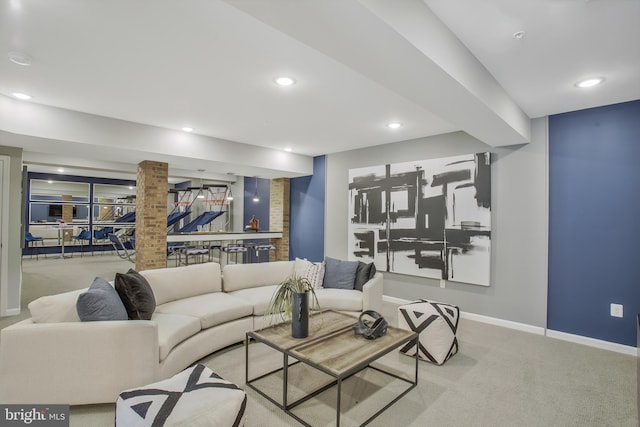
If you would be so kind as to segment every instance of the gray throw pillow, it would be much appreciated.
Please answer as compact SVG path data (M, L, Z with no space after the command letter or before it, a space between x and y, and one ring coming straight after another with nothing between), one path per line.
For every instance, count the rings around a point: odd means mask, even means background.
M87 291L79 295L76 304L76 310L81 321L97 321L120 320L127 320L128 316L127 312L116 290L103 278L96 277Z
M323 288L354 289L354 284L358 265L358 261L344 261L326 257L325 262L325 274L323 282Z
M116 273L115 282L115 288L123 303L128 314L129 319L134 320L150 320L156 306L155 297L149 284L145 278L132 268L126 274L120 273Z
M356 275L354 283L354 289L362 291L363 285L367 283L376 273L376 269L374 263L367 264L359 260L358 265L356 272Z

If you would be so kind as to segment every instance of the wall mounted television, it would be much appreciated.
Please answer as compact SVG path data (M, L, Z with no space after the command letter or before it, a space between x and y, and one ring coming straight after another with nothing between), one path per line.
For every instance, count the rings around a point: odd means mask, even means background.
M49 205L48 210L48 215L51 217L62 217L63 207L62 205ZM73 217L76 217L77 211L77 210L76 206L73 206Z

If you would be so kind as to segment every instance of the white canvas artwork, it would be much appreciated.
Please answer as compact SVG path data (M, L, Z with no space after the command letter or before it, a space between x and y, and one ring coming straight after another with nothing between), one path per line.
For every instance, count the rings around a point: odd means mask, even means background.
M354 169L349 170L349 259L375 263L378 270L490 286L491 243L491 175L490 152Z

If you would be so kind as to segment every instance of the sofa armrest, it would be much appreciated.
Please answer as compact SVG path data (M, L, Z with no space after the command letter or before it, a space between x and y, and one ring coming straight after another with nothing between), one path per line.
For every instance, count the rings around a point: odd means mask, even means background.
M0 330L0 403L67 404L84 404L114 402L121 391L155 381L159 362L158 337L157 324L152 321L115 321L48 323L34 323L28 319Z
M383 311L382 310L383 282L383 273L377 272L372 279L371 279L363 285L363 310L373 310L379 312Z

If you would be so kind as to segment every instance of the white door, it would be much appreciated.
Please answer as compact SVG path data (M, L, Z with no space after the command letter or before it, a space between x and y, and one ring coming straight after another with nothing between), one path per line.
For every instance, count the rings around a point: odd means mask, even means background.
M0 156L0 316L8 316L7 309L8 268L8 255L7 251L8 247L8 218L9 208L8 204L9 186L9 179L8 175L9 169L9 156Z

